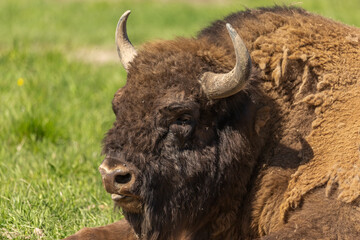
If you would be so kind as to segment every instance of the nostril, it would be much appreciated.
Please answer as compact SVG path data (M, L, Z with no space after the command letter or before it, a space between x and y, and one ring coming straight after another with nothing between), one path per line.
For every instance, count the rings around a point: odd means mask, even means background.
M115 182L119 184L125 184L129 182L130 182L132 177L130 173L125 173L127 174L119 174L115 176Z

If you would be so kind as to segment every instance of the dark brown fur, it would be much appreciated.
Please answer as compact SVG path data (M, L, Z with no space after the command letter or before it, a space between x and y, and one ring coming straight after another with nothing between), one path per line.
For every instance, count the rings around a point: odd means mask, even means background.
M345 132L352 140L341 151L352 152L354 143L356 155L343 155L343 160L331 155L331 148L320 144L322 139L332 139L323 134L340 118L331 119L333 108L346 109L331 99L339 98L344 91L356 104L360 73L360 30L309 13L299 8L274 7L269 9L263 8L236 13L202 30L196 39L179 39L145 44L129 67L127 85L118 91L113 100L113 108L116 115L116 121L104 141L104 154L117 158L122 157L141 172L131 191L142 199L142 213L124 212L126 219L136 234L132 236L125 237L117 231L128 232L129 225L122 221L118 224L102 227L97 235L98 228L84 230L67 239L92 239L84 234L89 232L100 239L105 230L109 239L129 239L138 237L142 239L251 239L261 237L265 239L355 239L360 237L360 184L358 168L360 161L358 150L360 134ZM225 28L225 22L231 23L245 41L253 62L253 70L246 89L235 95L221 100L209 100L202 91L198 80L205 71L221 73L230 71L235 63L233 47ZM360 111L350 107L347 112L356 117ZM191 115L191 122L181 122L183 114ZM348 123L360 130L360 124L356 119Z

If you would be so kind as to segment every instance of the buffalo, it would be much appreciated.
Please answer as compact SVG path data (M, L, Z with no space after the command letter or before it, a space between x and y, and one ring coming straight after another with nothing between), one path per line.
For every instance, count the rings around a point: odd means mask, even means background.
M360 29L310 13L300 8L275 6L270 8L261 8L239 12L217 21L201 31L196 38L150 42L135 50L127 35L126 24L130 11L125 12L120 19L116 31L116 41L119 58L127 73L127 84L116 92L112 104L117 119L103 141L104 160L99 168L106 191L110 193L115 205L122 208L125 219L103 227L83 229L67 239L147 239L155 240L228 239L360 239Z

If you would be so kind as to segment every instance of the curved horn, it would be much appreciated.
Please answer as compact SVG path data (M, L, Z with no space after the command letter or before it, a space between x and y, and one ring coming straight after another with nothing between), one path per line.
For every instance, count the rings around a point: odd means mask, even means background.
M230 72L222 74L210 72L205 72L202 76L200 81L203 89L207 96L211 99L218 99L228 97L244 89L246 83L249 77L251 69L251 59L246 47L242 39L234 29L228 22L226 26L234 46L236 58L236 65Z
M132 61L136 54L136 50L135 49L128 38L126 29L126 25L127 19L131 12L130 10L127 10L120 18L118 22L117 27L115 34L115 40L117 47L117 51L121 62L125 69L128 70L129 64Z

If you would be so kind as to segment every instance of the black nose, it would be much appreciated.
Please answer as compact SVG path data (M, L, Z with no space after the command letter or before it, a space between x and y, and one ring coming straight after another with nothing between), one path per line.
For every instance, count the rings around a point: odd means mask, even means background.
M106 166L102 165L99 167L100 173L101 173L104 186L107 192L112 193L118 193L124 191L129 191L134 183L136 178L135 175L134 171L123 165L116 166L116 168L114 169L108 169Z
M114 182L118 184L125 184L130 182L132 178L132 175L130 173L121 171L117 172L115 170L114 177Z

